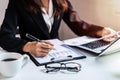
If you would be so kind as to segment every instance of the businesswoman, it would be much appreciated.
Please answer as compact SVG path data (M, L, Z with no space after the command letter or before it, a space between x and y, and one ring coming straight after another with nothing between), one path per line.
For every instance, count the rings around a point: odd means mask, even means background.
M28 53L36 56L37 57L41 57L47 55L49 51L53 48L53 44L46 40L50 39L59 38L58 33L59 27L62 19L64 21L73 32L79 36L85 35L93 37L99 37L109 34L114 30L107 28L105 28L100 26L92 25L94 24L89 24L82 20L80 18L76 12L73 8L69 0L9 0L9 2L6 12L4 20L1 26L0 33L0 46L4 49L11 52L28 52ZM25 36L26 34L30 34L40 39L40 40L44 40L43 42L39 42L30 40L30 39ZM17 32L17 30L19 30L20 38L16 37L15 36Z

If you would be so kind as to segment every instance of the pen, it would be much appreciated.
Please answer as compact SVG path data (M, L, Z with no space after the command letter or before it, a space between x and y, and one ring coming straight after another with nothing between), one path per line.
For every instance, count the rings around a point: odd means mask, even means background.
M41 42L42 40L39 39L35 37L34 36L27 33L25 36L30 39L32 40ZM48 55L52 57L51 60L54 60L55 58L56 57L50 54ZM55 50L55 48L52 49Z
M30 39L32 40L41 42L42 40L39 39L27 33L25 36Z
M27 33L26 34L25 36L30 39L35 41L42 42L44 40L41 40L32 35L31 35ZM53 50L56 50L54 47Z

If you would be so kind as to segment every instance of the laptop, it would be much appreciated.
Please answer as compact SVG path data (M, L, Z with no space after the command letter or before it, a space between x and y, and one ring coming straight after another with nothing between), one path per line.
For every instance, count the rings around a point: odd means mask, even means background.
M94 53L100 56L102 55L106 55L120 51L120 37L119 36L115 38L115 39L110 42L106 42L102 40L104 39L114 35L118 34L118 32L116 32L116 33L108 35L98 39L96 39L92 41L90 41L86 43L78 45L79 44L75 45L71 45L69 46L74 46L80 48ZM82 40L82 38L78 39L81 40Z
M114 41L110 42L105 42L101 40L94 41L84 44L75 46L77 47L85 50L90 51L97 54L98 55L105 55L113 53L120 51L120 38L115 39Z

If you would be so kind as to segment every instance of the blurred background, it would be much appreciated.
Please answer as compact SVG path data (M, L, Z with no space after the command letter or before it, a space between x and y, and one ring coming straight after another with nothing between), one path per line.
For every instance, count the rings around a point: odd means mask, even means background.
M81 19L89 23L98 25L106 27L110 27L118 31L119 29L120 31L120 0L70 0L70 1L72 4L74 8L78 13ZM60 33L60 37L62 40L72 38L77 37L74 33L73 34L69 28L68 28L64 22L62 22L61 27L59 33ZM0 26L2 22L4 17L5 10L7 7L8 1L10 0L0 0Z

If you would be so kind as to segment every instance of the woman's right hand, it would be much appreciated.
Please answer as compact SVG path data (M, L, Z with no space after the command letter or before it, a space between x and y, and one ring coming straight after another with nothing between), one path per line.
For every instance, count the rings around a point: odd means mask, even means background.
M46 40L46 41L39 42L33 41L35 42L28 42L24 45L23 50L24 52L28 52L33 55L37 57L43 57L47 55L52 48L53 50L53 46L55 46L50 42Z

